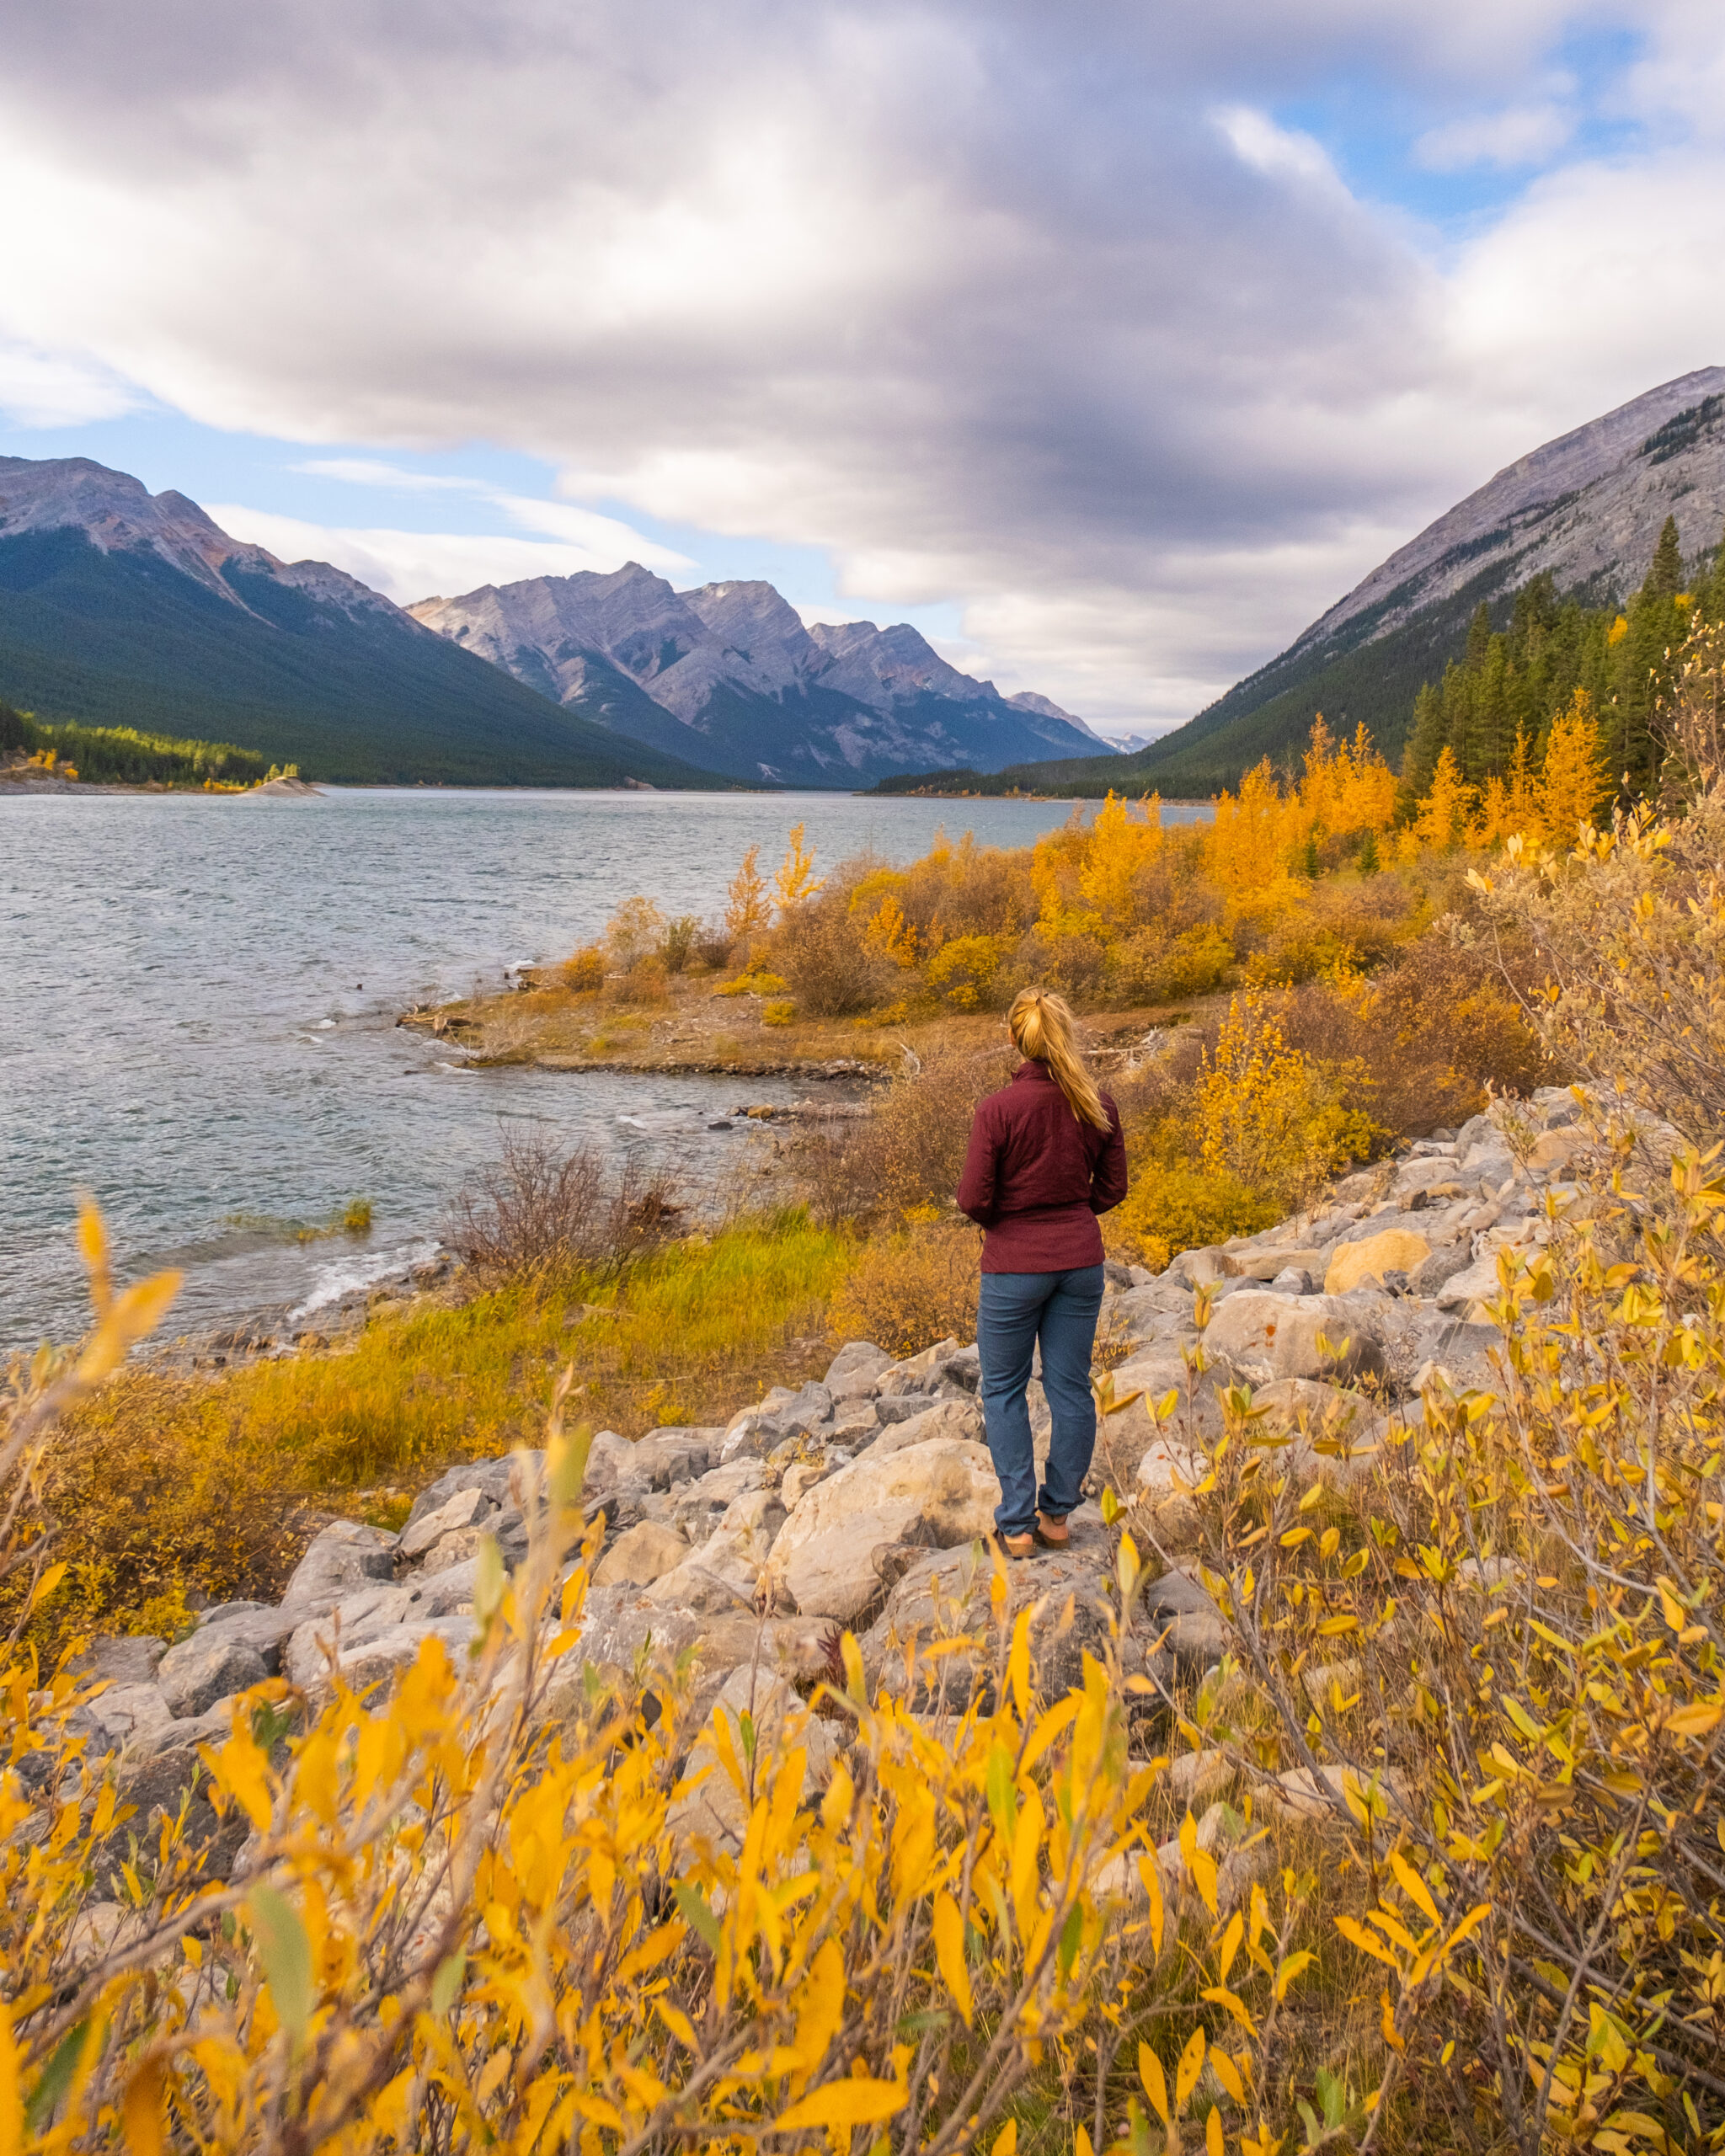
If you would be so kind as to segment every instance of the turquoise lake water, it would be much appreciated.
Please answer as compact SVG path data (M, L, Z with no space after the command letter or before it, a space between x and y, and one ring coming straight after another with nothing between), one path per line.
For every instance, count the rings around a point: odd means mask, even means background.
M734 1174L740 1139L706 1132L706 1121L744 1101L791 1098L785 1081L464 1070L449 1049L393 1024L410 1004L501 985L507 966L559 955L596 934L621 898L646 891L671 913L714 914L745 847L775 862L799 819L822 866L868 847L897 862L915 858L941 825L993 844L1023 844L1065 819L1069 803L857 799L846 797L399 790L331 791L318 799L52 794L0 799L0 942L6 1000L0 1042L0 1348L75 1337L88 1317L71 1239L76 1191L93 1191L107 1214L123 1273L178 1264L187 1278L168 1331L201 1331L270 1308L313 1310L346 1289L391 1277L430 1253L448 1199L468 1171L497 1152L500 1123L530 1118L559 1136L673 1150L696 1177ZM371 1199L375 1225L363 1242L290 1242L291 1227L325 1222L355 1197Z

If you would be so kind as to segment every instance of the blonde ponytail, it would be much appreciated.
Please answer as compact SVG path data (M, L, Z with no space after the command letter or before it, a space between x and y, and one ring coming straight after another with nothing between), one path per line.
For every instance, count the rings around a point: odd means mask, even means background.
M1028 987L1016 995L1008 1012L1009 1030L1015 1045L1026 1058L1045 1062L1076 1118L1105 1133L1113 1128L1098 1091L1074 1042L1072 1011L1062 998Z

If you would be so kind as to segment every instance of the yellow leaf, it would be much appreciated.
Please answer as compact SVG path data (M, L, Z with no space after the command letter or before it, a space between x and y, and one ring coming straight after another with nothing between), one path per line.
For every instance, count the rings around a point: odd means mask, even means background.
M1404 1892L1423 1912L1431 1924L1435 1924L1440 1921L1438 1908L1427 1884L1400 1851L1392 1851L1391 1856L1391 1868Z
M1221 2005L1238 2021L1249 2035L1257 2036L1256 2025L1245 2004L1234 1993L1224 1987L1218 1986L1206 1988L1200 1994L1207 2001Z
M943 1891L936 1896L932 1915L932 1928L939 1972L967 2026L973 2023L973 2009L970 1982L964 1951L964 1925L961 1913L951 1895Z
M48 1567L31 1591L25 1605L27 1613L46 1602L65 1576L68 1568L66 1561L60 1561Z
M678 2042L692 2052L698 2052L698 2043L693 2026L686 2015L661 1999L654 2001L655 2009L667 2029Z
M1016 1623L1008 1665L1008 1679L1021 1721L1028 1721L1029 1716L1029 1630L1032 1611L1027 1608L1020 1614Z
M1138 1870L1148 1898L1150 1923L1153 1950L1159 1959L1162 1952L1165 1917L1159 1861L1153 1852L1140 1860Z
M1178 1844L1186 1867L1213 1918L1217 1913L1217 1867L1212 1857L1198 1845L1196 1824L1189 1808L1179 1830Z
M1666 1718L1664 1726L1668 1732L1680 1736L1690 1737L1706 1734L1718 1725L1725 1710L1718 1705L1702 1702L1693 1702L1677 1710Z
M1015 2156L1017 2143L1017 2119L1009 2119L997 2135L992 2148L991 2156Z
M851 2127L882 2122L903 2109L909 2097L905 2084L869 2079L837 2080L817 2089L787 2110L777 2121L773 2131L785 2132L811 2127Z
M200 1747L200 1753L220 1788L239 1803L259 1833L268 1829L272 1812L265 1754L247 1732L240 1732L218 1751Z
M1400 1967L1395 1956L1354 1918L1340 1915L1334 1919L1338 1929L1357 1948L1392 1968Z
M159 2061L151 2057L140 2067L127 2085L122 2106L126 2148L130 2156L159 2156L163 2146L162 2123L163 2077Z
M1210 2057L1211 2066L1226 2092L1236 2105L1243 2105L1246 2101L1245 2086L1239 2069L1233 2058L1220 2047L1211 2047Z
M1205 2132L1206 2156L1225 2156L1225 2145L1223 2130L1219 2109L1213 2105L1207 2116Z
M810 2075L818 2069L842 2020L846 1988L842 1952L836 1940L829 1938L815 1955L798 2001L796 2047L804 2073Z
M1093 2147L1087 2132L1081 2124L1075 2130L1074 2156L1093 2156Z
M1177 2106L1183 2107L1197 2083L1202 2070L1206 2050L1206 2036L1203 2026L1196 2028L1183 2052L1176 2070L1175 2095Z
M1276 1973L1274 1987L1275 1997L1279 2003L1284 1999L1288 1989L1300 1973L1316 1960L1315 1955L1308 1951L1301 1950L1286 1957L1280 1964Z
M18 2156L23 2146L24 2120L17 2051L12 2036L10 2015L4 2000L0 2000L0 2156Z
M1242 1915L1236 1909L1224 1934L1220 1950L1219 1972L1221 1980L1225 1984L1244 1935L1244 1922Z
M1165 2127L1172 2125L1172 2116L1163 2070L1158 2057L1147 2045L1140 2042L1138 2055L1140 2079L1151 2103Z

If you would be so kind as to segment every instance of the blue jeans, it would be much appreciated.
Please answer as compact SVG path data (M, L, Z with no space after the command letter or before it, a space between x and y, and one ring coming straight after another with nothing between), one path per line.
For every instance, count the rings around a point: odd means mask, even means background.
M1094 1447L1097 1414L1090 1385L1091 1360L1104 1284L1104 1268L1100 1265L1040 1273L985 1273L981 1277L977 1334L987 1442L1003 1494L995 1518L1001 1534L1017 1535L1033 1530L1038 1509L1051 1518L1064 1518L1076 1508ZM1026 1394L1039 1338L1042 1354L1042 1381L1051 1413L1052 1433L1046 1479L1039 1498L1036 1490L1033 1438Z

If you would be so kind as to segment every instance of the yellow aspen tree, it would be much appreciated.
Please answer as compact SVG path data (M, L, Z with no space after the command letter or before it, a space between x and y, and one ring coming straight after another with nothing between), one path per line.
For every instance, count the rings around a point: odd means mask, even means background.
M1133 881L1139 869L1159 853L1163 840L1158 795L1142 802L1135 816L1125 799L1110 791L1089 832L1078 877L1079 891L1086 904L1111 927L1123 929L1133 924Z
M1541 819L1549 841L1557 845L1573 845L1583 827L1591 827L1601 803L1610 790L1610 782L1591 696L1586 690L1578 689L1568 708L1553 721L1539 792Z
M1541 834L1541 814L1538 778L1535 771L1531 746L1525 729L1519 727L1509 766L1505 797L1503 836L1506 838L1517 833L1535 841Z
M1429 792L1412 826L1417 843L1423 849L1448 851L1459 842L1466 830L1473 791L1464 780L1452 748L1446 743L1438 759Z
M804 846L804 825L800 822L790 830L787 853L776 877L774 886L781 909L787 909L816 894L823 886L824 880L814 877L814 849Z
M751 937L764 931L771 923L772 908L766 883L758 868L759 844L749 847L736 873L729 885L724 926L733 945L747 942Z
M1213 878L1231 894L1240 895L1267 889L1284 878L1288 808L1267 757L1244 775L1237 798L1224 792L1215 801L1215 817L1205 841L1205 865Z
M1368 728L1361 721L1351 744L1343 744L1338 753L1330 828L1339 837L1370 831L1381 834L1388 830L1394 815L1397 786L1395 775L1374 745Z

